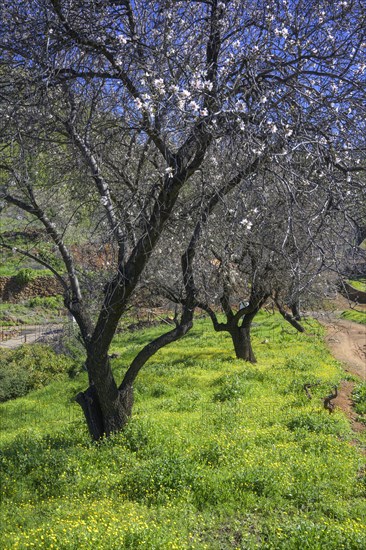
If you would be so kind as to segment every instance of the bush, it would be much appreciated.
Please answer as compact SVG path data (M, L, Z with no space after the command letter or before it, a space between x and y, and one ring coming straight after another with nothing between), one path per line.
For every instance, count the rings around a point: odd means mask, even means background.
M21 268L15 277L16 282L20 285L23 286L30 282L34 277L34 273L32 269L26 268Z
M26 394L31 390L40 388L59 378L69 371L72 361L68 358L62 355L56 355L47 345L35 344L31 346L23 346L15 350L9 350L1 352L0 359L0 402L2 402L22 396Z
M303 412L299 414L292 415L291 419L287 424L288 429L291 431L297 431L297 430L316 433L321 433L339 435L346 431L347 427L347 422L344 417L339 417L334 415L330 415L324 411L314 411L312 412Z
M30 373L22 367L12 365L10 368L2 362L0 364L0 402L2 402L22 396L28 393L32 388L32 383Z
M366 415L366 382L363 382L355 387L352 393L352 398L354 403L354 407L356 411L359 415Z
M214 402L223 402L231 400L236 400L243 396L247 388L245 381L237 375L223 375L219 380L214 383L220 384L220 389L214 394L213 399Z
M63 298L60 294L56 296L46 297L39 297L39 296L28 299L27 305L31 308L41 308L54 310L58 310L64 308Z

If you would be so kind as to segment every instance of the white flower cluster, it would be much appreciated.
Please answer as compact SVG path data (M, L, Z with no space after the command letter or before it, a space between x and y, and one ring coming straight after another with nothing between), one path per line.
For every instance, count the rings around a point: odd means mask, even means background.
M281 37L285 39L287 38L289 34L289 30L285 27L281 27L283 28L276 28L274 31L275 35Z
M154 86L157 93L157 94L161 96L165 94L166 91L165 86L164 80L161 78L154 80Z
M127 43L127 39L122 35L121 34L117 36L117 38L118 42L122 45L125 45Z
M142 94L142 98L136 98L134 101L136 106L138 110L142 110L149 111L152 115L153 113L153 106L151 102L151 97L149 94L145 93L146 94Z
M192 81L191 86L192 84L192 88L198 90L198 91L202 91L206 90L211 91L213 87L213 83L209 80L206 80L201 77L195 77Z
M192 111L196 113L198 112L200 107L198 103L197 102L192 100L188 105L188 106Z
M256 155L261 155L265 150L265 145L263 144L261 144L255 147L252 147L252 153Z
M285 135L286 137L290 137L293 133L293 131L287 123L285 126Z
M135 101L135 104L138 110L142 110L143 108L143 103L140 98L137 98L133 101Z
M245 218L240 221L240 225L241 225L248 231L250 231L253 225L253 223L249 220L246 218Z
M173 178L173 174L174 170L173 167L169 167L165 169L165 173L168 177L169 178Z
M278 129L277 125L272 121L268 121L268 125L269 129L273 135L274 134L277 133Z
M181 98L185 99L189 99L191 97L191 93L187 90L185 89L180 92L180 94Z

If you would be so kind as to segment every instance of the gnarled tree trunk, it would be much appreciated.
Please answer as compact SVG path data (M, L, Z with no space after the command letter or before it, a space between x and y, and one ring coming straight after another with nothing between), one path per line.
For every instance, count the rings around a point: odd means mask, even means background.
M133 403L133 394L132 385L127 385L122 389L117 388L112 372L109 359L107 354L103 354L99 355L96 353L91 354L89 349L86 365L91 383L87 390L79 393L76 397L76 402L82 407L91 436L94 440L98 440L122 429L131 415Z
M133 403L133 391L131 386L123 390L118 392L118 396L113 405L114 411L106 417L103 414L102 408L94 385L90 385L85 392L80 392L76 397L76 402L82 407L91 437L95 440L99 440L104 436L109 435L122 429L131 415ZM109 407L110 411L113 407Z
M169 332L165 333L146 345L136 356L128 369L120 386L116 385L112 372L109 358L107 353L102 353L98 347L91 344L88 349L88 356L86 364L91 384L85 392L81 392L76 396L76 400L83 410L91 436L94 440L98 440L122 429L128 421L132 413L133 401L133 384L141 369L152 356L161 348L183 337L193 326L193 318L194 308L189 302L184 308L180 322Z
M290 306L293 318L297 321L301 321L301 317L299 301L292 303L291 306Z
M251 333L250 333L252 321L256 313L252 313L244 316L241 326L235 325L229 328L229 332L231 336L233 342L235 353L237 358L254 363L257 362L252 348L251 339Z

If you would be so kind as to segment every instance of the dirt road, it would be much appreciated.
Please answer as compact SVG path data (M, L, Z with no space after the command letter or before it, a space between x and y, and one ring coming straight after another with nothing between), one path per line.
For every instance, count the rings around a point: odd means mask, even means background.
M366 325L362 325L354 322L342 319L332 318L331 320L323 321L327 329L327 334L326 341L331 350L333 355L339 360L345 363L345 370L360 377L364 382L366 379Z
M24 325L17 327L8 327L2 332L3 339L0 339L0 348L14 349L24 344L31 344L43 339L47 336L57 333L62 329L62 325L58 324L53 324L36 325Z
M343 363L345 370L353 375L359 377L360 381L366 381L366 325L364 325L331 316L317 319L326 327L327 332L326 341L334 357ZM352 407L351 396L352 391L355 385L354 382L344 380L341 385L338 391L339 395L335 401L336 406L340 407L346 413L350 420L354 431L365 431L366 425L356 421L356 415Z

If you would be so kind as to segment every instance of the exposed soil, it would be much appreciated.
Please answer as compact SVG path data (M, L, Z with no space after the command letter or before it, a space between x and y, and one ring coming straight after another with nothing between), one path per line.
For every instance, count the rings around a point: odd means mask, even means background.
M333 315L327 315L318 319L327 329L326 341L334 357L343 363L345 371L360 378L361 381L366 381L366 325L362 325L348 320L340 319ZM357 415L352 407L351 396L355 383L351 381L343 380L338 390L338 396L334 401L335 405L342 409L350 419L353 430L357 432L364 431L366 426L356 420Z

